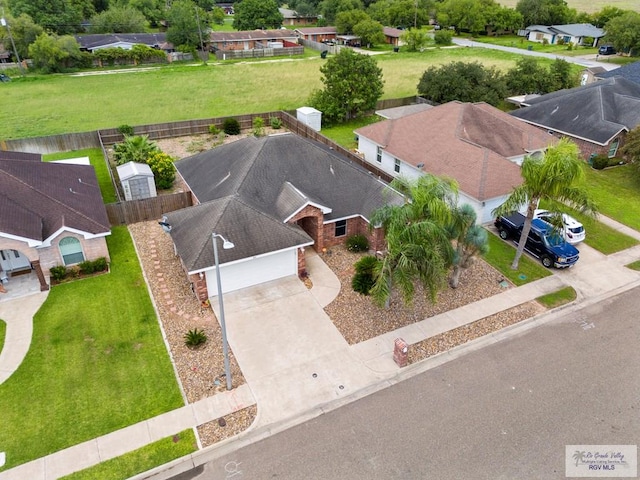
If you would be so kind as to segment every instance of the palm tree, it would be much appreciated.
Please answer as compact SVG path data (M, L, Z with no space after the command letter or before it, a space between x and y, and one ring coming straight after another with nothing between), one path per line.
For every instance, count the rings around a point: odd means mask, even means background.
M149 140L147 135L138 135L136 136L125 136L124 140L121 143L114 145L114 156L117 164L119 165L131 161L141 163L147 163L148 158L154 153L161 151L155 142Z
M578 451L576 450L572 457L575 459L576 463L576 467L577 467L579 463L584 461L584 459L586 452L584 451Z
M476 224L477 215L472 206L468 204L463 205L452 208L452 221L449 227L451 238L455 240L455 253L452 273L449 279L449 284L451 288L457 288L462 271L470 267L477 255L484 255L489 251L487 230Z
M556 145L548 148L544 155L530 155L525 158L522 165L522 175L524 182L515 188L505 202L493 211L494 215L499 216L508 214L514 211L518 211L522 206L526 206L525 220L515 257L511 266L514 270L518 269L519 260L523 252L530 229L535 210L541 200L548 201L553 208L560 208L565 204L591 216L595 216L597 209L595 204L580 186L585 176L577 145L568 139L561 139Z
M408 200L402 205L388 205L374 212L371 219L371 225L381 225L385 230L386 252L374 271L375 282L370 292L371 296L378 305L388 308L393 286L399 288L405 302L410 303L415 292L414 281L419 281L429 293L431 300L435 301L437 292L445 282L447 274L453 260L453 248L446 228L451 218L451 209L456 202L457 194L457 184L451 180L443 180L431 175L424 175L415 180L401 178L393 180L391 187L406 195Z

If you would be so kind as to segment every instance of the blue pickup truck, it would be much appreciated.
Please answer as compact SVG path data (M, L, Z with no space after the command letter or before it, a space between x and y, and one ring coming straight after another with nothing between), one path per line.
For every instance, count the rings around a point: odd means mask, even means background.
M579 251L573 246L569 244L555 231L551 225L539 219L534 219L525 246L526 251L540 260L543 266L549 268L553 266L557 268L567 268L572 266L579 260ZM507 216L498 217L495 221L494 224L498 230L500 237L504 240L512 240L517 244L519 242L525 219L524 215L517 213L513 213Z

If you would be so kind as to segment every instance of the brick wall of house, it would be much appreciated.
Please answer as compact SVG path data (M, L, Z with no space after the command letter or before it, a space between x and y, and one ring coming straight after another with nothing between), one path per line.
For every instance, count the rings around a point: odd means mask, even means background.
M553 135L558 138L568 138L578 145L582 156L584 160L588 160L592 154L601 155L608 155L611 143L617 138L618 140L619 138L618 153L623 146L626 136L624 132L615 137L607 146L603 146L590 142L572 137L567 137L561 134L555 133ZM618 156L617 152L616 156Z
M188 279L192 286L193 291L200 302L204 302L208 299L208 295L206 277L204 274L201 279L199 274L192 274L188 275Z
M105 257L110 262L110 258L105 237L101 237L92 239L86 239L81 235L68 232L64 232L54 239L50 247L38 249L41 265L44 272L48 274L50 268L59 265L63 265L63 260L59 248L59 243L61 239L71 236L78 239L81 243L85 259L88 260L94 260L101 257Z
M322 232L323 226L323 213L319 208L312 206L307 206L290 219L288 223L294 224L296 223L306 232L307 232L315 242L314 247L319 253L324 248L323 239L319 232Z
M335 222L329 223L323 225L323 244L325 249L336 245L345 243L346 239L352 235L361 234L365 236L369 241L370 249L376 251L381 250L384 244L384 238L380 229L369 230L369 223L361 217L347 219L346 235L335 237Z
M0 250L15 250L19 251L22 255L26 256L32 262L39 259L39 254L38 250L34 247L30 247L24 242L12 239L2 238L0 241Z

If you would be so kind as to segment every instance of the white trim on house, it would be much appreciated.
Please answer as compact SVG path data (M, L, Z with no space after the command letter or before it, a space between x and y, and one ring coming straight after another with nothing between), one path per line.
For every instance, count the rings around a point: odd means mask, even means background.
M357 214L355 215L347 216L329 220L325 221L323 221L323 225L326 225L338 222L338 221L347 220L360 217L368 223L370 223L368 219L362 215L361 214Z
M42 243L42 242L38 240L18 236L10 234L4 232L0 232L0 237L3 237L12 240L14 240L26 243L28 247L37 247L43 244Z
M104 237L111 235L110 231L106 232L102 232L97 234L93 234L73 228L67 227L62 227L55 232L41 243L37 248L41 248L50 247L52 241L64 232L73 233L83 236L84 239L87 240Z
M312 206L317 208L322 211L324 215L331 213L333 209L314 202L307 201L299 208L293 212L293 213L283 220L283 223L287 223L296 215L301 211L308 206ZM302 195L303 195L297 188L296 190Z

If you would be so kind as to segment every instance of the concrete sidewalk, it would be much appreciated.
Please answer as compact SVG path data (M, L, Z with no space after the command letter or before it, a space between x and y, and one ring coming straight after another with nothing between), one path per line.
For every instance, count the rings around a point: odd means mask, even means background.
M48 480L89 467L185 429L197 426L253 404L258 403L258 417L251 429L240 437L246 441L264 436L356 399L419 372L423 361L401 370L392 360L393 339L401 337L411 344L527 302L567 286L573 286L578 293L578 301L592 302L640 284L640 273L623 266L640 258L640 246L607 256L580 244L581 260L576 266L520 287L511 288L497 295L424 320L355 345L347 345L321 308L333 300L341 288L339 281L318 255L309 255L307 265L314 287L308 291L295 277L253 296L240 294L225 296L228 334L230 343L248 383L230 392L225 392L1 473L0 480ZM190 460L207 458L207 453L230 447L234 442L225 442L189 456ZM510 327L500 338L507 338L519 329ZM429 360L429 364L446 361L437 356ZM624 231L626 227L611 221L614 228ZM631 231L633 238L640 238L640 233Z

